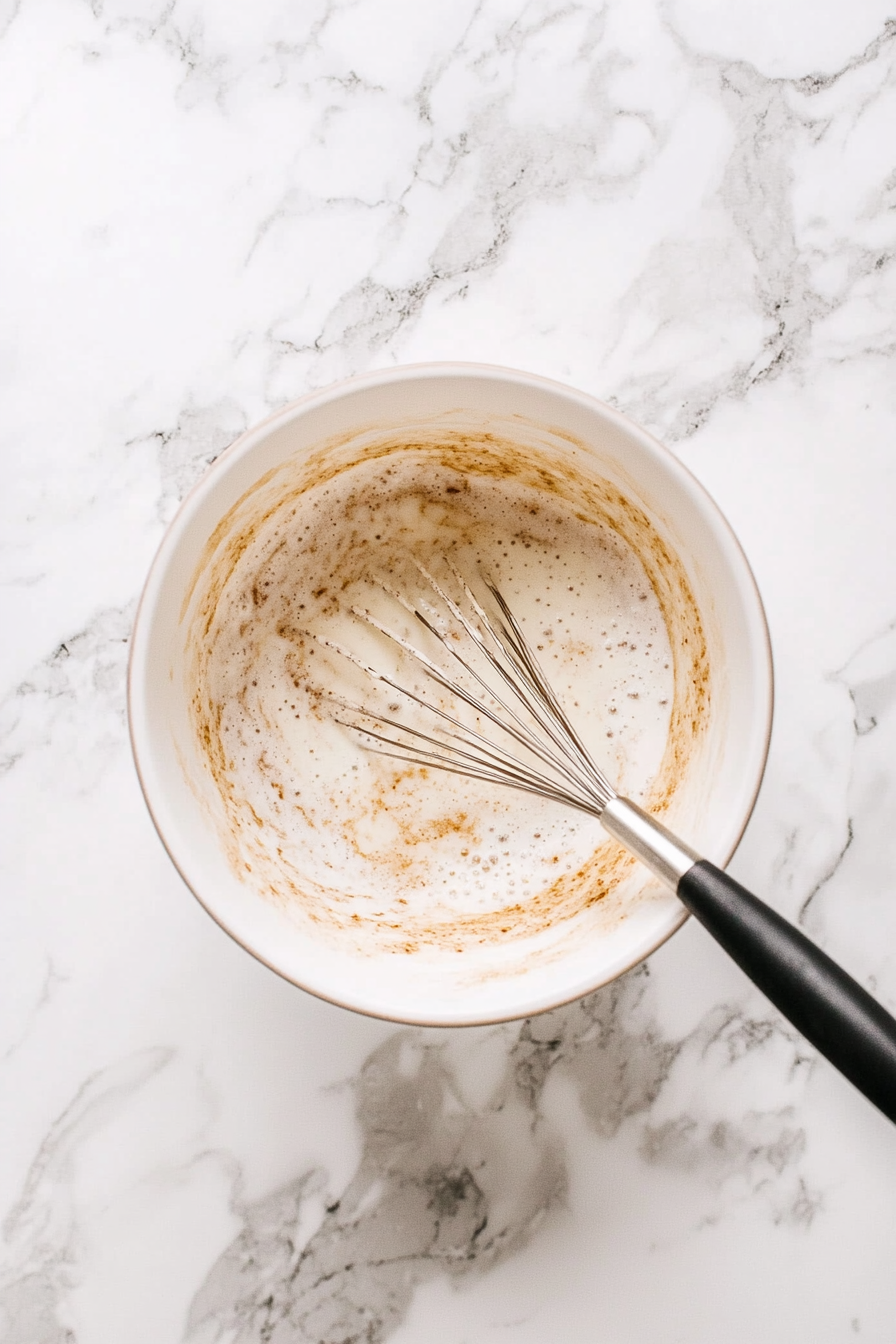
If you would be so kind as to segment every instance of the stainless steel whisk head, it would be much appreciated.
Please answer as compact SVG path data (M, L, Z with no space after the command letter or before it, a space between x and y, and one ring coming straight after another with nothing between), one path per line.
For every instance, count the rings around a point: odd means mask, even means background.
M481 581L490 596L494 610L490 613L455 566L446 560L460 597L460 602L423 565L416 565L434 598L433 617L388 585L381 585L437 642L461 677L453 677L421 649L392 630L368 610L355 606L352 613L398 646L429 679L504 736L497 741L444 708L361 660L354 652L323 638L320 642L344 655L370 677L428 712L439 736L338 697L332 697L355 718L335 720L361 733L383 755L539 795L599 817L617 792L592 758L547 679L516 617L494 581L484 576ZM439 618L448 616L446 631L439 628Z

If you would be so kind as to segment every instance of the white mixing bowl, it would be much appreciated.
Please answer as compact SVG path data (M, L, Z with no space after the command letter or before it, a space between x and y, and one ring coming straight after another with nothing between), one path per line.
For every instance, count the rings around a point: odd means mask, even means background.
M724 866L737 845L754 805L766 760L772 715L772 670L767 626L755 582L739 544L712 499L669 451L622 415L582 393L531 374L471 364L433 364L378 371L311 394L245 434L218 458L185 501L162 542L146 584L134 629L129 676L129 711L133 750L146 801L163 842L187 885L217 922L252 954L293 983L340 1005L393 1020L438 1025L473 1024L527 1016L581 996L624 972L656 949L686 918L681 903L639 870L617 899L597 903L551 934L478 953L417 955L372 950L368 956L313 928L295 907L267 898L238 863L219 793L198 740L190 706L191 628L208 570L232 552L248 503L327 451L343 453L355 443L445 429L522 435L556 459L584 461L642 511L684 572L702 623L711 678L711 707L662 820L708 858Z

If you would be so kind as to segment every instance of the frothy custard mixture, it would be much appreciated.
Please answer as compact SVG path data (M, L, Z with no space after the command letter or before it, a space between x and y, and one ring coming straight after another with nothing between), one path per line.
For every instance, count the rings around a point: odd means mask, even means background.
M245 881L313 925L317 936L351 942L358 952L453 950L526 937L597 902L626 876L632 862L606 837L595 819L538 798L383 757L366 750L357 734L335 722L331 692L430 731L433 723L394 694L378 692L358 669L313 637L336 642L448 707L448 701L391 644L351 615L353 605L371 610L391 629L422 647L420 625L378 585L383 582L419 601L427 595L415 561L444 576L446 557L466 575L491 574L519 619L552 685L595 759L620 791L662 812L698 724L707 682L702 634L684 577L644 516L604 482L550 476L535 462L502 473L495 444L477 456L441 444L372 456L266 505L231 542L201 597L195 646L193 715L197 736L221 801L221 824L231 861Z

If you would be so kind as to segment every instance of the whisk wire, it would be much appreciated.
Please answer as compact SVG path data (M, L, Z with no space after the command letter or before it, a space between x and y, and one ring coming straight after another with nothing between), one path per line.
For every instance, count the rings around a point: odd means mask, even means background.
M563 737L608 800L615 795L615 791L603 773L596 765L567 715L526 639L518 622L503 596L494 583L489 580L487 585L507 624L501 626L504 637L500 642L502 647L513 650L519 657L513 660L520 672L533 687L539 699L549 707L550 721L559 725L563 731Z
M487 769L475 755L451 747L454 754L470 763L461 765L453 758L419 748L407 748L396 744L394 740L367 728L359 729L357 725L336 719L338 723L362 732L366 736L399 749L390 751L379 748L372 748L378 755L424 766L433 766L447 772L498 784L566 804L593 816L600 816L603 809L595 803L553 785L544 777L523 770ZM397 724L404 731L427 740L426 735ZM443 745L438 739L429 738L436 747Z
M352 612L412 659L428 679L497 728L539 763L538 769L426 697L365 662L358 655L331 640L315 635L316 641L342 655L372 678L432 715L442 726L442 738L336 696L329 696L356 717L355 721L335 720L379 744L369 749L390 757L512 787L571 805L597 817L616 792L594 763L563 710L508 604L492 579L483 579L498 612L492 617L451 561L445 560L472 614L472 619L451 594L421 563L415 562L423 579L459 627L456 637L444 634L437 623L438 606L432 606L433 619L400 592L383 582L379 586L417 620L474 684L474 689L452 677L421 648L392 629L368 609L353 605ZM509 700L458 647L460 630L513 698ZM394 739L377 730L383 726L401 735Z
M555 741L560 757L533 734L531 729L513 709L457 651L418 608L409 608L424 626L499 707L511 722L463 685L447 677L439 666L414 645L390 629L365 608L353 607L353 614L377 630L422 666L426 674L453 697L460 699L538 758L565 782L574 774L575 783L593 800L604 801L589 779L573 768L559 741ZM437 717L476 739L480 750L494 749L495 744L466 726L440 707L394 681L384 673L377 671L373 673L377 679ZM509 686L514 689L512 681L491 654L490 660ZM521 764L517 757L505 752L505 760L515 768ZM548 731L533 707L532 714L543 728ZM401 731L408 731L406 725L394 724ZM355 657L356 665L365 666ZM488 657L491 651L483 649Z
M561 754L559 759L550 755L551 765L566 778L573 772L577 786L597 795L605 803L615 792L594 764L569 723L521 630L500 593L490 581L486 583L512 621L513 631L507 631L499 621L497 629L461 574L448 559L447 563L498 653L497 657L476 627L424 567L418 563L417 568L439 595L513 695ZM442 643L455 660L478 681L522 729L527 747L532 750L536 741L529 726L493 689L416 608L408 607ZM564 731L557 733L557 725Z
M464 756L472 762L479 762L482 756L489 757L503 772L523 774L533 783L544 779L515 756L487 738L476 730L465 725L446 711L409 691L405 690L403 694L442 720L460 729L460 733L445 732L445 736L468 747L477 746L479 757L452 747L447 748L459 756ZM330 696L338 703L357 715L394 728L400 732L416 737L442 749L446 746L445 742L413 727L345 700L340 697ZM372 737L379 736L366 727L359 730ZM336 720L345 726L357 728L357 725ZM393 740L380 737L380 740L396 745ZM389 679L385 679L390 686L396 687Z

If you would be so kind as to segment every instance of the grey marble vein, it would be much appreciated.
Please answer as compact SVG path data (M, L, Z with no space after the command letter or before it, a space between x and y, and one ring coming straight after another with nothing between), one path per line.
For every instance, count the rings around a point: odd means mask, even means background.
M80 1232L65 1196L71 1163L80 1143L103 1126L104 1120L170 1061L173 1052L164 1048L149 1049L87 1078L42 1141L18 1199L4 1220L3 1231L6 1255L0 1277L0 1326L5 1344L76 1344L77 1336L60 1319L56 1309L72 1285L71 1266Z
M626 1122L639 1122L641 1155L646 1165L697 1173L716 1190L736 1176L752 1196L771 1194L773 1221L809 1226L823 1204L799 1169L806 1140L790 1109L748 1111L740 1120L698 1118L684 1113L654 1123L650 1117L678 1056L685 1050L725 1051L728 1067L777 1039L793 1049L792 1068L808 1062L791 1034L772 1019L753 1020L736 1010L712 1014L687 1039L665 1040L645 1001L649 978L644 968L576 1004L497 1032L506 1045L486 1106L470 1106L453 1069L445 1033L397 1033L367 1059L356 1081L357 1114L363 1137L363 1155L354 1177L304 1245L293 1235L317 1173L307 1172L244 1210L244 1228L212 1270L193 1301L187 1338L194 1343L263 1341L267 1344L382 1344L402 1321L417 1286L442 1273L457 1277L483 1274L527 1244L564 1200L567 1179L564 1146L543 1112L542 1097L551 1074L563 1074L574 1084L586 1122L599 1140L610 1140Z
M116 751L125 738L125 679L129 637L135 603L124 610L112 609L99 612L87 628L65 638L46 660L38 665L0 705L0 773L11 770L25 752L41 746L61 746L63 737L88 719L98 752L94 766L100 766L103 751ZM85 769L84 788L95 771Z

